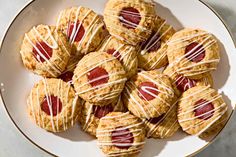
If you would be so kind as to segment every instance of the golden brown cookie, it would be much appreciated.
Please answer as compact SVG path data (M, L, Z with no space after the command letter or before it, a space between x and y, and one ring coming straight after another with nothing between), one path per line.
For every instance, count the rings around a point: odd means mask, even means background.
M135 76L133 77L126 83L124 92L123 93L123 101L124 103L131 112L135 115L141 118L145 118L148 119L157 117L167 112L172 104L172 102L175 98L174 90L173 90L170 79L165 75L158 73L160 72L154 71L142 71Z
M48 131L54 132L58 132L65 131L76 123L78 118L81 107L80 100L75 94L75 92L71 85L59 79L44 79L35 84L28 97L27 102L27 106L29 114L32 120L40 127Z
M168 64L167 53L167 43L171 37L172 37L175 32L174 28L171 26L167 24L166 20L163 19L157 16L155 19L155 26L150 37L144 42L141 43L140 52L139 54L138 52L139 67L146 70L152 70L160 68Z
M212 88L213 84L213 79L211 74L209 73L206 74L205 77L204 77L200 79L191 79L179 74L176 72L175 71L173 67L169 66L167 66L163 73L167 75L171 78L173 89L174 87L175 92L178 97L184 92L193 87L200 85L210 85Z
M77 56L82 54L86 54L89 52L95 51L100 44L102 40L104 37L105 27L102 18L92 10L88 8L80 6L78 7L74 7L68 8L60 12L60 13L57 20L57 29L63 32L68 38L73 47L73 56Z
M227 111L220 119L215 122L212 126L202 133L199 137L203 139L207 138L218 133L223 129L227 122L229 118L229 114Z
M124 113L118 112L112 112L107 115L101 119L98 127L96 135L98 139L98 144L100 148L106 156L130 157L132 157L137 156L142 149L144 145L145 141L145 131L143 123L140 119L132 115L128 112Z
M144 124L145 124L147 131L147 137L151 138L158 138L162 139L164 138L168 138L174 135L180 127L180 126L177 119L177 103L176 103L171 106L171 107L167 112L167 113L160 115L162 116L157 117L147 120L146 119Z
M76 91L78 95L86 101L102 105L107 105L118 97L122 91L124 87L125 83L127 79L126 77L126 73L121 64L115 57L111 55L104 52L93 52L83 57L79 62L74 72L73 81L74 86Z
M183 94L179 101L178 106L179 106L178 111L178 120L183 130L189 134L194 135L199 135L206 131L209 128L221 118L227 111L228 106L227 105L223 100L221 95L217 93L217 91L213 89L208 86L196 86L192 88L191 88L185 92Z
M152 30L154 26L155 12L155 5L152 1L142 0L109 0L106 5L104 12L104 20L107 28L110 34L120 40L124 42L132 45L136 45L141 42L146 40L151 34L151 30Z
M193 29L187 28L175 33L175 34L168 43L168 47L167 51L168 59L170 63L170 65L174 67L177 73L189 78L195 79L199 79L205 77L205 75L212 71L216 69L218 64L220 60L219 45L217 39L211 34L205 31L198 29Z
M137 49L134 47L130 45L125 44L115 38L111 36L109 36L103 43L99 51L108 52L106 53L111 54L114 56L120 61L124 68L126 72L127 76L127 78L129 78L137 73L138 62L137 55Z
M83 130L88 133L94 136L96 136L96 130L98 126L99 122L100 119L108 114L108 113L113 112L121 112L125 111L125 109L122 102L120 97L117 99L109 104L104 106L94 105L93 103L85 102L84 103L82 106L81 116L79 117L79 121Z
M29 70L36 74L46 77L58 77L65 69L71 54L71 51L69 43L67 42L67 38L60 32L55 29L55 27L51 26L43 25L40 25L33 27L30 31L25 34L21 48L20 53L25 67Z

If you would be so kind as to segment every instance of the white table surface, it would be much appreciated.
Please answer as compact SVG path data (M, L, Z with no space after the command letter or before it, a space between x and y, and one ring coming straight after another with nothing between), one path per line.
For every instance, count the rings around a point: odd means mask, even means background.
M47 157L51 156L42 151L32 144L25 138L21 135L10 120L6 113L5 109L3 107L1 100L0 101L0 157L32 157ZM236 116L233 116L233 119L226 129L222 133L217 139L216 141L203 151L196 156L200 157L205 156L223 157L221 156L232 157L236 156ZM9 24L16 14L29 0L0 0L0 38L1 40ZM222 17L226 22L231 29L236 40L236 0L203 0L210 4Z

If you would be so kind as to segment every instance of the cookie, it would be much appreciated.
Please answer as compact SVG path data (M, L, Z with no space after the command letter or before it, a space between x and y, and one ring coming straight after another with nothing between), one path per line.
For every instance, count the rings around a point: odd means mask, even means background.
M67 38L60 32L55 29L55 27L46 25L39 25L34 27L31 30L25 34L21 48L20 52L23 63L26 68L36 74L40 75L44 77L58 77L65 69L70 57L71 53L71 51L69 43L67 42Z
M108 105L102 106L92 104L94 103L85 102L82 106L82 113L80 117L79 116L79 121L83 130L84 131L94 136L96 136L96 130L98 126L99 122L100 119L108 114L108 113L113 112L121 112L125 111L125 109L122 102L120 96L119 98Z
M90 52L95 51L102 41L104 37L105 27L102 18L92 10L88 8L80 6L81 7L74 7L68 8L60 12L60 13L57 20L57 29L61 31L67 36L69 41L72 45L74 50L73 56L77 56L82 54L86 54Z
M159 139L168 138L172 136L177 132L180 127L180 126L177 119L177 103L173 104L175 105L170 106L172 107L167 111L167 113L161 115L161 116L147 120L143 120L146 122L144 123L147 131L147 137L150 138L157 138Z
M205 139L203 138L207 138L218 133L223 129L227 122L229 118L229 115L227 111L222 117L218 120L209 128L201 134L200 135L199 137Z
M191 79L184 76L175 72L174 68L170 66L166 66L168 67L162 72L167 75L171 78L173 89L174 87L175 93L178 97L179 96L184 92L193 87L200 85L210 85L212 88L213 84L213 79L211 74L209 73L206 74L205 77L204 77L200 79Z
M83 57L79 62L74 72L73 81L74 86L76 91L78 95L86 101L102 105L107 105L119 96L123 89L126 81L126 73L121 64L115 57L105 52L93 52Z
M74 125L77 121L81 107L80 100L75 94L74 89L68 84L60 79L56 79L52 78L53 79L44 79L35 84L28 97L27 102L27 106L29 114L32 120L40 127L48 131L53 132L61 132L66 130Z
M163 19L157 16L155 20L155 26L150 37L144 42L143 41L140 45L140 53L138 53L138 55L139 67L146 70L151 70L158 69L168 64L167 53L167 43L171 37L172 37L175 32L174 28L168 24L167 24L166 20Z
M175 70L177 73L189 78L194 79L199 79L205 77L205 75L212 71L216 69L218 64L220 60L219 45L217 39L211 34L205 31L198 29L192 29L188 28L180 31L174 34L174 35L168 43L167 55L171 66L175 68Z
M174 91L172 87L170 79L165 75L158 73L160 72L154 71L142 71L135 76L133 77L126 83L124 92L123 93L123 101L126 106L127 106L128 110L138 117L148 119L158 117L167 112L172 104L172 102L175 98Z
M111 36L104 41L99 51L108 52L106 53L111 54L114 56L120 61L124 68L126 72L127 76L127 78L129 78L137 73L138 62L137 55L137 49L134 47L130 45L125 44L115 38Z
M113 112L100 119L99 125L97 130L96 135L98 139L98 144L100 148L106 156L111 156L128 157L137 156L142 149L144 145L145 141L145 130L143 124L143 122L138 118L132 115L128 112L124 113L118 112Z
M201 134L209 128L226 113L227 109L228 108L221 95L217 93L217 91L213 89L208 86L196 86L192 88L191 88L185 92L183 94L179 101L178 106L178 120L183 130L184 131L189 134L194 135L199 135Z
M154 26L155 12L155 5L152 1L148 0L149 1L143 0L109 0L106 5L104 12L104 20L107 28L110 34L120 40L131 45L136 45L141 42L146 40L151 34L151 30L152 30Z

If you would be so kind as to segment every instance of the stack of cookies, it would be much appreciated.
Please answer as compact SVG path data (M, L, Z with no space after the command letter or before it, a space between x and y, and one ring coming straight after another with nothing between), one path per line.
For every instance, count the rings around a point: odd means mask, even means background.
M217 39L210 33L200 29L188 28L177 31L156 13L155 4L152 0L109 0L106 5L103 18L87 7L71 7L60 12L57 19L56 26L40 25L33 27L29 32L25 34L20 53L25 67L32 72L43 77L41 81L35 84L28 97L27 102L29 114L36 124L47 131L58 132L67 130L78 122L83 130L98 139L98 145L107 156L138 156L145 143L145 137L161 139L172 137L179 129L191 135L206 137L218 132L224 125L227 119L227 106L222 97L213 87L211 72L215 70L220 60L220 51Z

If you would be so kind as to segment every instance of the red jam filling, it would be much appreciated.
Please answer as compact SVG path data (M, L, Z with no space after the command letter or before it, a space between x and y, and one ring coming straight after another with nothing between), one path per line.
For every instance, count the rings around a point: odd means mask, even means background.
M36 46L38 50L38 51L34 48L33 47L33 52L34 56L38 61L43 63L47 59L48 60L52 57L53 51L54 50L45 43L46 42L40 41L42 42L38 42L37 41ZM47 58L45 59L44 58L44 57Z
M113 107L111 105L99 106L96 105L96 107L94 104L93 108L93 112L95 117L99 118L99 119L105 116L109 113L113 111Z
M59 78L63 80L65 82L71 82L72 80L72 76L73 78L74 73L70 71L68 71L64 73L59 76Z
M109 49L108 48L107 53L112 55L118 59L120 62L121 58L121 53L120 55L119 51L117 51L114 49Z
M107 83L109 79L109 75L107 71L103 68L99 67L95 67L97 68L92 69L87 75L89 82L92 87L94 87Z
M142 43L141 44L141 49L144 50L148 50L146 51L150 53L151 52L153 52L159 50L161 46L161 42L160 35L158 33L154 32L153 32L149 39Z
M132 7L125 7L127 8L123 8L120 13L120 21L123 25L125 27L129 29L135 29L139 24L141 20L141 16L138 10Z
M161 116L149 119L148 121L153 124L156 124L161 121L164 116L164 114L161 115Z
M71 41L77 42L81 41L81 40L83 37L85 33L85 30L82 24L80 26L80 22L77 22L76 25L74 23L70 23L69 25L68 32L68 38L72 40Z
M200 44L196 42L194 42L190 44L186 47L185 51L186 57L186 58L191 61L197 63L201 61L205 58L205 50L203 46L203 45Z
M201 99L195 103L195 107L196 109L194 110L195 116L199 118L199 119L206 120L207 120L213 116L214 112L214 107L212 103L207 101L208 100Z
M181 91L182 92L184 92L193 87L197 85L196 84L195 80L193 80L183 76L178 76L176 79L175 83L177 87L177 89Z
M144 82L140 84L138 89L139 91L139 97L147 101L150 101L156 98L156 97L159 93L155 84L151 82Z
M112 144L118 148L123 149L129 149L132 145L134 141L134 138L132 132L129 131L129 129L125 129L119 130L122 128L117 128L116 130L112 131L111 138L112 136Z
M41 102L41 107L42 111L43 111L48 115L50 116L51 114L50 109L50 107L52 111L52 115L55 116L61 112L62 108L62 103L60 99L56 96L50 95L52 96L45 97L42 103Z

